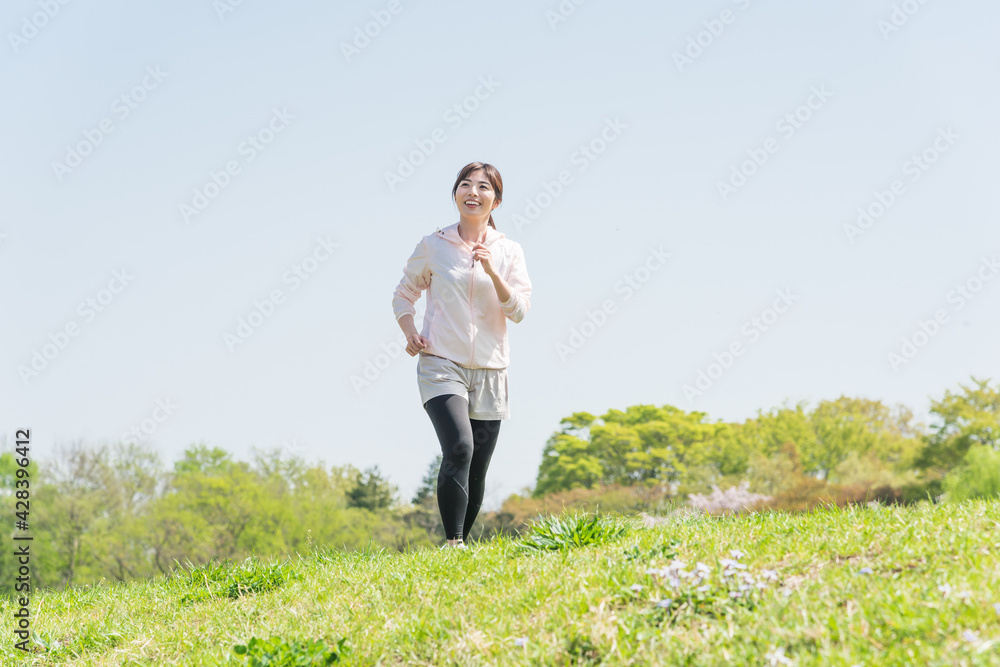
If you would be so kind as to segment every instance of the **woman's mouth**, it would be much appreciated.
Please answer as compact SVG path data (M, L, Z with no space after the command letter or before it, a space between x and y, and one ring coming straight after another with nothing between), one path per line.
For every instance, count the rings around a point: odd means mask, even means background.
M468 201L466 201L465 204L466 206L471 208L478 207L480 204L476 202Z

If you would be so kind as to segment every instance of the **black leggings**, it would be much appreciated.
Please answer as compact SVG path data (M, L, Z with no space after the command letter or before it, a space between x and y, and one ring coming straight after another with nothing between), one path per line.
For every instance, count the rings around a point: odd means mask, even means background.
M438 477L437 495L439 508L448 540L461 539L468 536L481 507L485 491L485 476L497 441L501 420L483 420L471 419L468 415L469 406L466 398L455 394L435 396L423 405L431 420L441 445L443 458Z

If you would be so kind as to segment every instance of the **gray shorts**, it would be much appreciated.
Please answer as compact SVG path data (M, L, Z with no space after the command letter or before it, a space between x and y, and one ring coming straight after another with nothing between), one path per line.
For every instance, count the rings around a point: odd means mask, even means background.
M422 404L435 397L446 394L457 394L467 399L469 404L469 417L473 419L488 420L509 419L508 388L507 369L471 369L463 367L451 360L422 352L418 353L417 372L418 385Z

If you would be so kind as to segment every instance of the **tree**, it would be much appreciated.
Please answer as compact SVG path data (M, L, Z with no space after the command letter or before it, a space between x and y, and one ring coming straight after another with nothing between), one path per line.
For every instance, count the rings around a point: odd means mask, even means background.
M275 518L266 513L268 491L265 484L247 462L235 462L225 450L194 444L186 450L182 459L176 462L167 490L151 510L150 550L156 567L163 572L169 571L174 561L202 563L214 558L222 560L279 549L284 545Z
M347 492L348 507L354 507L368 509L372 511L390 507L393 502L396 489L385 479L381 475L377 465L366 470L358 479L354 487Z
M5 548L0 549L0 573L12 573L17 571L19 564L12 545L16 544L12 539L15 534L16 491L18 490L17 482L22 481L21 488L25 488L24 480L27 479L27 487L33 498L35 488L39 487L41 481L38 474L38 466L30 456L27 468L27 477L18 478L17 473L19 468L16 458L22 458L11 453L15 446L13 442L8 441L5 434L0 434L0 516L4 516L4 524L0 533L3 537ZM15 582L12 575L4 577L0 584L0 595L15 593ZM34 530L32 523L33 515L29 515L29 534Z
M153 572L148 558L147 515L149 507L165 489L168 477L161 464L157 453L136 443L118 443L108 448L103 480L103 494L106 510L103 515L94 525L86 542L87 553L101 566L101 575L121 581L148 576Z
M560 422L564 427L549 438L544 451L537 481L532 496L537 498L549 493L577 488L592 488L596 485L654 483L674 484L683 480L691 467L699 467L710 475L727 474L730 468L743 466L727 436L729 424L705 422L706 414L701 412L688 413L673 406L638 405L628 407L625 411L611 409L599 419L588 413L576 413Z
M412 503L416 505L432 505L436 503L437 493L437 488L439 473L443 460L442 454L438 453L433 461L430 463L423 479L413 498Z
M979 380L972 376L972 381L975 386L959 384L961 392L946 391L943 398L932 402L931 413L937 416L939 422L931 426L932 431L925 439L926 445L919 461L919 467L933 471L940 475L957 466L974 445L981 445L996 450L1000 449L1000 386L992 389L989 380Z
M793 443L796 453L815 449L817 445L814 431L806 410L807 403L803 401L791 406L785 405L780 408L774 408L766 412L758 410L756 418L748 419L737 427L734 434L735 439L744 450L758 452L768 459L783 451L787 451L786 443Z
M642 475L641 465L637 466L635 461L630 461L629 455L640 450L641 440L633 425L607 420L602 424L590 427L590 450L596 454L601 463L603 471L602 484L616 484L628 485L638 480Z
M842 396L834 401L822 401L808 417L815 436L801 451L806 471L834 482L838 481L835 469L849 459L868 462L872 468L883 467L902 471L911 468L922 446L911 411L902 405L893 409L879 401Z
M114 508L114 502L106 483L110 476L109 448L105 445L89 446L79 439L68 444L57 445L52 459L41 465L42 484L34 487L32 507L34 519L32 529L38 541L48 545L41 558L34 561L33 576L40 587L65 587L73 584L81 572L92 575L93 551L85 548L87 539L101 520L107 520Z
M974 444L966 452L962 464L954 469L945 477L944 484L949 501L958 502L963 500L979 498L995 498L1000 496L1000 451L981 444Z
M591 443L567 432L554 433L547 442L542 455L542 460L531 496L537 498L556 491L578 488L593 488L604 476L604 468L600 459L594 452Z
M627 455L630 477L636 481L657 480L666 485L674 485L686 480L688 474L696 468L700 469L700 476L707 475L712 478L733 472L732 468L745 469L746 463L735 456L728 437L730 425L720 422L706 422L707 414L699 411L686 412L682 409L667 405L660 408L640 405L627 410L640 418L628 420L639 438L639 446Z

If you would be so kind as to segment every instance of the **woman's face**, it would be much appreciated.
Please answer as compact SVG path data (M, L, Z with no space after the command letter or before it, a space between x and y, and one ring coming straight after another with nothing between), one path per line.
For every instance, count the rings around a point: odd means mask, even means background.
M499 203L496 199L496 195L483 170L478 170L471 173L459 183L456 192L456 203L459 210L465 215L489 214Z

